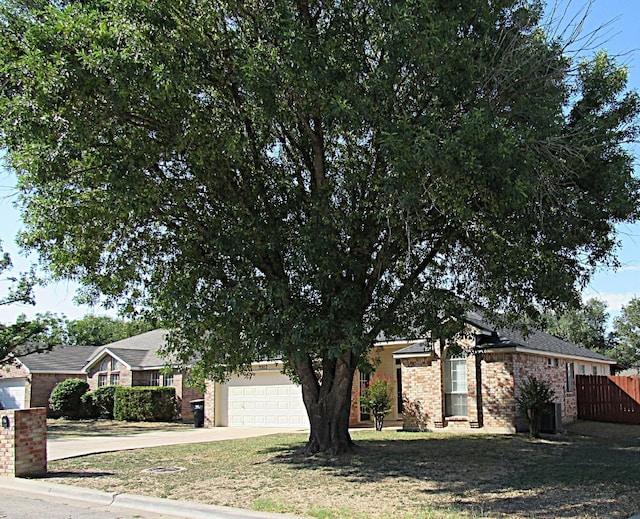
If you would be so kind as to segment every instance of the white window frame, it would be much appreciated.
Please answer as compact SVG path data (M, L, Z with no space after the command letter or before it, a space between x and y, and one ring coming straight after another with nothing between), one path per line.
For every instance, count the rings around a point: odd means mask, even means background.
M575 366L573 362L566 362L566 393L575 393Z
M459 416L464 417L468 417L468 396L467 373L467 359L463 357L446 358L443 365L444 371L445 414L448 417Z

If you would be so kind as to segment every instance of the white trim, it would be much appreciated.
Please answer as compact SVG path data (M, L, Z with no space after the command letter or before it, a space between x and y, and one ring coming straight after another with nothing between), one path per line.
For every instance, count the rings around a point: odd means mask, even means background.
M399 354L393 353L393 359L414 358L434 357L434 352L425 352L423 353L401 353Z
M99 351L93 358L89 359L83 368L83 373L88 373L88 370L93 366L107 354L119 361L123 365L129 370L133 372L134 367L129 364L117 355L112 352L109 348L105 348Z

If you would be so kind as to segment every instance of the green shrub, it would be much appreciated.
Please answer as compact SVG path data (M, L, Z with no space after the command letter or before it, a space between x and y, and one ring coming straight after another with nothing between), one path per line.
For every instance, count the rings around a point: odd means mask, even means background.
M541 420L543 414L547 414L550 410L550 405L555 397L555 393L548 382L529 376L525 382L518 387L519 391L515 398L519 409L521 413L526 419L529 425L530 435L537 438L540 434Z
M389 377L382 375L375 375L368 384L361 388L359 400L362 410L371 413L374 417L376 431L382 431L384 416L392 409L393 399L393 383Z
M82 396L88 391L89 387L87 382L78 378L71 378L63 381L55 386L50 396L49 403L50 409L56 414L65 418L76 419L83 417L83 413Z
M115 394L117 386L104 386L92 391L87 392L82 398L88 416L93 418L108 419L114 419L114 404Z
M177 405L174 387L122 387L118 386L115 392L114 403L114 419L125 421L168 421L175 418Z

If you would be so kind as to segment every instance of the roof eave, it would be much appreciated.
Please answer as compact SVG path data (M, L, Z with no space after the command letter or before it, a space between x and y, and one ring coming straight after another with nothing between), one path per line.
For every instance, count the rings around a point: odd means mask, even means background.
M481 349L486 350L497 350L503 352L511 353L515 352L547 357L554 357L575 360L581 360L591 362L598 362L613 365L617 364L617 362L613 360L601 359L590 357L567 354L556 352L534 349L521 346L508 346L502 347L498 345L482 345Z

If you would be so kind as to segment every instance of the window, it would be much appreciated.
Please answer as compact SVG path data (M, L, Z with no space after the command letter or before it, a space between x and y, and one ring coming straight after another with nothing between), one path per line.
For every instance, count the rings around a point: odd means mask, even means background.
M467 401L467 371L465 358L452 358L444 361L445 404L445 416L468 416Z
M548 366L557 367L558 365L558 359L556 358L547 358Z
M111 370L116 371L120 370L121 364L120 366L120 362L116 359L112 359L112 363Z
M102 387L107 385L107 375L106 373L102 373L98 375L98 387Z
M607 373L606 369L608 369L604 366L602 366L601 369L601 375L606 375Z
M99 371L109 371L111 366L111 361L110 357L105 357L101 363L100 364Z
M152 386L159 386L160 384L160 373L158 370L154 370L149 372L149 385Z
M566 391L569 393L573 393L575 390L575 372L574 363L568 362L566 365Z
M163 385L168 387L173 386L174 379L173 377L173 373L165 373L163 379Z
M119 373L111 373L110 376L110 385L119 385L119 380L120 376ZM106 379L106 374L105 377Z
M592 375L594 375L594 376L598 374L598 371L597 366L592 366Z
M579 367L579 374L584 375L586 374L586 366L583 364L582 363Z

